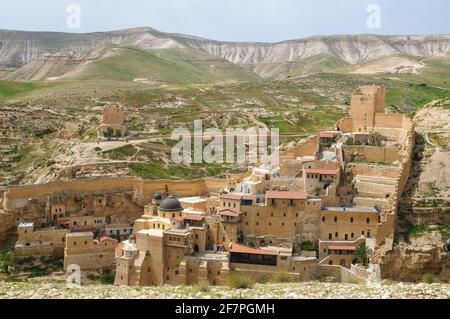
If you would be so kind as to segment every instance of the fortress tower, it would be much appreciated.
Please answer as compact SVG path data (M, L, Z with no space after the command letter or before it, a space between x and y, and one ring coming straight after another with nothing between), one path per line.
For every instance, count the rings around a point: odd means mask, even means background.
M351 103L350 116L353 120L353 132L367 132L372 131L375 125L375 115L378 113L385 113L385 88L382 86L364 86L359 88L353 93Z
M113 135L108 137L122 137L126 135L127 130L124 124L125 120L125 113L123 107L120 105L106 105L103 110L103 117L101 127L101 132L105 135Z

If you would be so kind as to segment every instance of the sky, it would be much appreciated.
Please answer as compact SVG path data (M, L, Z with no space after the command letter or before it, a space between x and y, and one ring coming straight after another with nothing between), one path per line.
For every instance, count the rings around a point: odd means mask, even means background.
M198 36L211 39L227 41L245 41L274 42L316 35L349 34L450 34L450 1L446 0L16 0L10 1L2 0L0 4L0 29L36 31L85 32L107 31L146 26L166 32L174 32Z

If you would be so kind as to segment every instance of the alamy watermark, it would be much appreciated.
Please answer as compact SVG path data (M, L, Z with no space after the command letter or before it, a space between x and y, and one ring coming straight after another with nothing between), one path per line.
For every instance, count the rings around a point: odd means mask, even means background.
M66 9L66 13L68 14L66 21L66 24L67 28L72 29L80 29L81 27L81 6L78 4L74 3L69 5L68 5Z
M265 164L275 166L279 166L279 129L273 127L271 130L255 127L245 128L227 128L224 132L216 128L209 128L204 131L201 119L194 122L194 129L193 134L186 128L178 128L173 131L171 139L179 142L172 148L171 155L172 161L177 164L200 164L204 163L211 164L254 164L252 165Z
M381 27L381 6L378 4L370 4L367 8L367 10L366 10L369 15L366 20L367 28L372 29L380 29Z
M76 288L81 287L81 270L79 265L75 264L70 264L67 268L66 274L67 273L66 283L69 288Z

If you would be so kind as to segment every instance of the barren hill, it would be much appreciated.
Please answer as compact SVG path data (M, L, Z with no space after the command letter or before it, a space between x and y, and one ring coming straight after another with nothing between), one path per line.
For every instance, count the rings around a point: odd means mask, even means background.
M65 54L78 54L99 49L109 44L134 47L146 50L154 50L184 48L199 50L241 66L246 69L260 74L266 72L273 74L273 65L284 65L317 56L326 56L352 64L363 63L393 55L409 55L421 57L433 57L447 55L450 51L450 35L410 36L349 35L331 36L319 36L276 43L253 43L225 42L210 40L192 36L160 32L151 28L137 28L117 31L81 34L48 32L28 32L4 30L0 30L0 70L13 71L44 55Z

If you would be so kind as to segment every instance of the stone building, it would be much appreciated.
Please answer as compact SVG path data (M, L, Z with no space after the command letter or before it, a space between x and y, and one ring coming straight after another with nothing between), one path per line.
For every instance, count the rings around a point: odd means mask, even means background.
M91 232L76 232L66 234L66 242L64 252L64 271L71 265L78 265L82 271L95 271L107 268L112 269L115 264L115 251L118 241L110 237L104 236L98 240L94 239L94 234Z
M64 254L64 250L66 235L69 231L66 229L58 229L54 227L35 229L33 222L19 224L17 228L18 239L14 247L14 256L19 259L32 256L37 257L45 256L46 257L62 257Z
M182 216L183 208L180 202L174 196L169 196L161 201L158 194L153 198L157 197L160 204L156 207L157 216L153 215L153 208L148 210L152 215L145 215L135 222L134 237L125 243L121 253L117 256L116 279L116 284L127 285L149 285L182 284L189 280L188 277L185 257L204 253L206 249L206 236L207 228L203 221L203 217L196 217Z
M108 105L103 108L103 113L102 122L100 128L101 133L105 136L110 135L109 137L122 137L126 135L127 129L125 125L125 113L123 107L120 105Z

